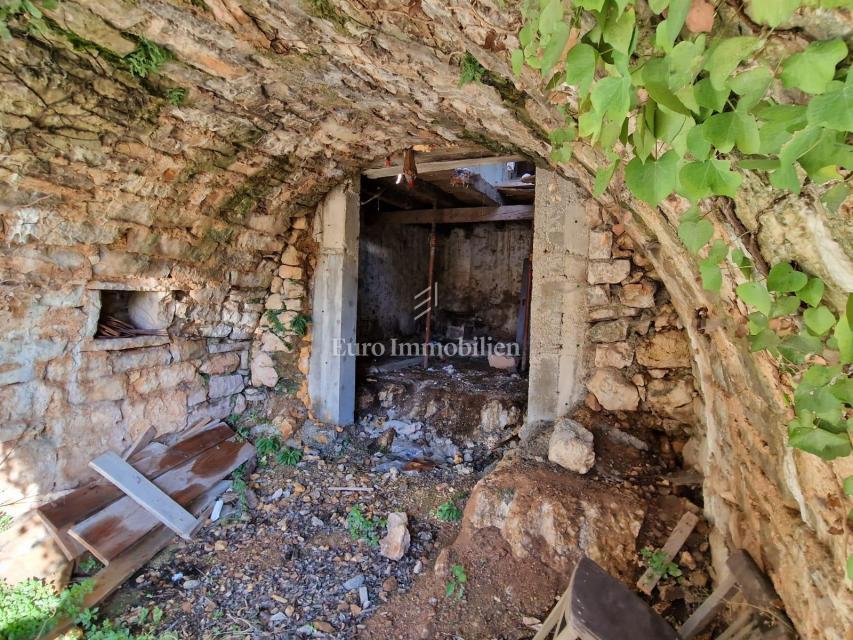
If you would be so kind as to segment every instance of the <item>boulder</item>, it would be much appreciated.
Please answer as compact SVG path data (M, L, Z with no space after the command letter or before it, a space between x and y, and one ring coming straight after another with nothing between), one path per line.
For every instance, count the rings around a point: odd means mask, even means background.
M593 443L593 434L583 426L575 421L568 418L561 418L555 424L549 443L548 456L549 460L571 471L582 474L586 473L594 466L595 458Z
M261 351L256 351L253 355L251 363L252 386L258 386L275 387L279 378L278 373L276 372L272 358L267 354Z
M596 370L593 375L587 383L587 387L595 396L601 406L610 411L633 411L637 409L639 402L639 394L635 385L626 380L619 370L611 367L604 367Z
M399 561L409 549L411 538L407 527L408 523L408 518L406 513L402 512L393 512L388 515L386 536L381 539L379 543L381 555L395 561Z

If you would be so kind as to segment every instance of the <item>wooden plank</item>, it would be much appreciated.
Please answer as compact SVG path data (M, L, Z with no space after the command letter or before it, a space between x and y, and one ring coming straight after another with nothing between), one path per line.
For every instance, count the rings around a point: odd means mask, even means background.
M113 452L108 452L89 462L89 466L99 473L182 538L188 539L197 525L195 518L143 475Z
M129 497L123 497L68 530L69 535L80 543L106 565L113 561L127 549L159 524L151 514ZM154 484L181 506L185 506L254 455L254 447L248 442L241 443L230 440L210 448L194 459L163 474L154 480Z
M160 551L170 543L174 537L174 532L159 524L152 533L144 538L107 566L91 577L94 589L84 597L81 608L84 610L95 606L119 587ZM230 485L230 481L221 481L197 498L190 507L191 512L203 521L202 515ZM52 630L44 636L45 640L53 640L68 631L74 624L73 620L62 618Z
M736 591L736 576L729 570L709 597L697 608L679 629L679 634L683 640L689 640L697 635L711 622L718 612Z
M383 220L392 224L451 224L506 221L533 220L534 205L511 205L496 207L476 207L441 209L403 210L384 213L380 214Z
M139 435L136 439L127 449L121 457L126 460L140 452L151 442L156 434L156 430L153 426L149 426L144 432Z
M458 168L463 168L512 162L524 161L525 157L518 155L506 155L500 156L474 158L420 163L416 161L418 173L422 174ZM368 169L363 172L364 176L371 179L386 177L396 176L402 173L402 166L393 166Z
M680 549L700 519L695 515L689 511L684 513L676 526L670 535L661 551L665 554L665 563L672 561L676 554ZM649 595L662 576L649 568L641 577L636 586L644 593Z
M82 487L36 509L45 526L52 534L68 560L74 560L86 550L78 542L68 535L68 530L77 523L122 497L123 493L112 484L97 482ZM218 423L184 437L164 452L160 443L151 443L139 453L130 457L129 462L141 473L150 479L158 476L190 460L209 448L234 436L234 432L226 424Z

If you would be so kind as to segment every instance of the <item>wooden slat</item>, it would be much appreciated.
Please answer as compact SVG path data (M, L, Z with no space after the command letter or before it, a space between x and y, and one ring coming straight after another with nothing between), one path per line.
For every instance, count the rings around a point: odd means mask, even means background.
M661 550L665 555L664 563L670 562L683 545L700 519L694 514L689 512L685 512L672 532ZM636 586L645 594L650 594L662 576L649 568L641 577Z
M159 524L151 534L145 537L118 558L91 577L93 588L83 599L81 609L84 610L95 606L119 587L159 552L171 542L174 537L174 532ZM193 514L199 517L199 521L203 520L202 515L230 485L230 481L220 481L193 502L190 509ZM45 640L51 640L63 634L73 626L73 620L63 619L45 636Z
M152 515L128 496L114 502L69 530L69 535L79 542L105 564L109 563L159 524ZM193 460L163 474L154 480L154 484L181 506L185 506L254 455L254 448L249 442L241 443L229 440L207 450Z
M75 524L88 517L122 497L122 492L111 484L99 482L84 486L40 507L36 511L69 560L73 560L81 555L86 549L66 533ZM129 462L141 473L149 478L154 478L187 461L213 446L234 436L234 432L225 424L219 423L207 427L202 431L193 433L179 441L164 452L160 443L151 443L139 453L130 457Z
M113 452L108 452L91 461L89 466L99 473L116 486L125 494L153 515L161 522L184 539L188 539L197 525L195 518L138 471Z
M122 459L127 460L143 450L153 439L156 434L156 430L153 426L149 426L144 432L140 434L127 450L122 454Z
M445 224L474 223L479 222L533 220L534 205L511 205L496 207L476 207L441 209L403 210L384 213L380 214L383 221L393 224L427 224L432 223Z
M698 607L679 629L679 634L683 640L690 640L701 632L711 621L736 591L736 576L729 570L709 597Z
M525 157L518 155L507 155L501 156L474 158L455 160L428 162L417 162L417 155L416 162L418 173L421 174L458 168L463 168L512 162L524 161ZM385 177L395 176L402 173L402 167L398 165L397 166L368 169L363 172L364 177L373 179Z

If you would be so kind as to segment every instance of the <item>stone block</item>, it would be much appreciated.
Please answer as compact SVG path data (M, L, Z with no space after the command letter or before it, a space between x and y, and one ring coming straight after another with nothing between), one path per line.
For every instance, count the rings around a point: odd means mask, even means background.
M639 403L639 394L635 385L626 380L623 374L617 369L609 367L596 369L586 386L594 395L603 408L612 411L635 411Z
M628 321L624 319L620 319L609 322L600 322L591 326L588 331L587 337L590 342L614 342L623 341L627 338L628 325Z
M671 418L685 422L692 422L694 417L693 408L693 398L694 394L692 376L674 379L654 379L649 381L647 388L646 406L653 412L658 415Z
M589 284L615 284L620 282L630 275L631 263L629 260L620 259L606 262L590 262L588 266L587 279Z
M242 376L238 374L231 375L211 376L208 382L208 394L211 399L233 395L242 391L245 385Z
M278 269L278 276L283 279L302 280L304 276L304 271L302 267L298 266L283 265Z
M129 372L130 387L136 392L142 395L165 389L171 389L183 383L192 381L196 374L196 368L192 363L184 362L165 367L157 367Z
M630 366L633 361L633 351L628 342L614 342L613 343L597 344L595 348L594 363L596 368L611 367L620 369Z
M588 306L592 307L608 305L610 302L610 294L608 285L599 285L597 286L591 286L587 287L587 294L586 298Z
M234 372L240 366L240 353L231 351L213 355L203 362L199 368L199 372L210 375L220 375Z
M120 373L112 367L110 354L103 352L81 352L77 354L66 354L49 362L46 368L46 379L52 382L66 383L72 380L83 381L88 381L111 375L114 371Z
M581 474L585 474L594 466L595 458L593 433L575 421L567 418L561 418L556 422L549 442L548 459L553 462L571 471Z
M626 284L621 287L618 292L618 296L621 303L627 306L637 308L651 308L655 306L655 300L656 284L650 281L646 280L633 284Z
M306 294L304 285L300 283L287 280L283 283L282 296L285 298L303 298Z
M70 382L67 387L69 403L76 405L107 401L123 400L127 395L127 389L125 375L120 374L94 380L89 382Z
M278 373L276 372L272 358L267 354L261 351L257 351L252 354L251 365L252 385L260 387L275 387L279 378Z
M609 260L611 257L612 234L607 231L591 231L589 237L588 258L591 260Z
M691 367L691 354L690 345L685 332L677 330L657 332L652 336L646 338L638 345L636 353L638 363L646 367L661 369Z
M291 311L301 311L303 307L303 301L300 297L295 299L288 299L284 301L284 306L286 310Z
M624 317L633 317L639 315L639 309L633 308L618 304L612 304L590 309L589 314L589 320L594 321L609 320Z
M265 304L265 308L268 310L278 310L282 309L284 304L283 299L281 294L277 293L273 293L267 297Z
M282 253L281 261L284 265L297 267L301 265L303 257L302 253L297 250L295 246L289 244Z
M172 353L169 346L165 346L152 347L111 352L109 354L112 370L116 373L120 373L132 370L166 366L172 362ZM172 347L177 346L173 344Z

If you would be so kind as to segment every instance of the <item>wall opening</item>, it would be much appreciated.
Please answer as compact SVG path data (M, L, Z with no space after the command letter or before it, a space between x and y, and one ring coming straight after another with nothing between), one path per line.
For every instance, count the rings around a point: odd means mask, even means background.
M133 338L139 336L167 336L175 317L175 302L183 296L183 292L160 291L100 290L100 308L95 339Z
M387 432L389 423L398 430L400 455L412 455L420 449L409 444L413 435L446 439L458 445L471 444L493 448L522 425L527 401L527 384L535 183L535 167L521 158L488 158L442 160L419 154L414 162L417 175L395 173L397 169L367 171L361 185L356 372L356 418L368 431Z

